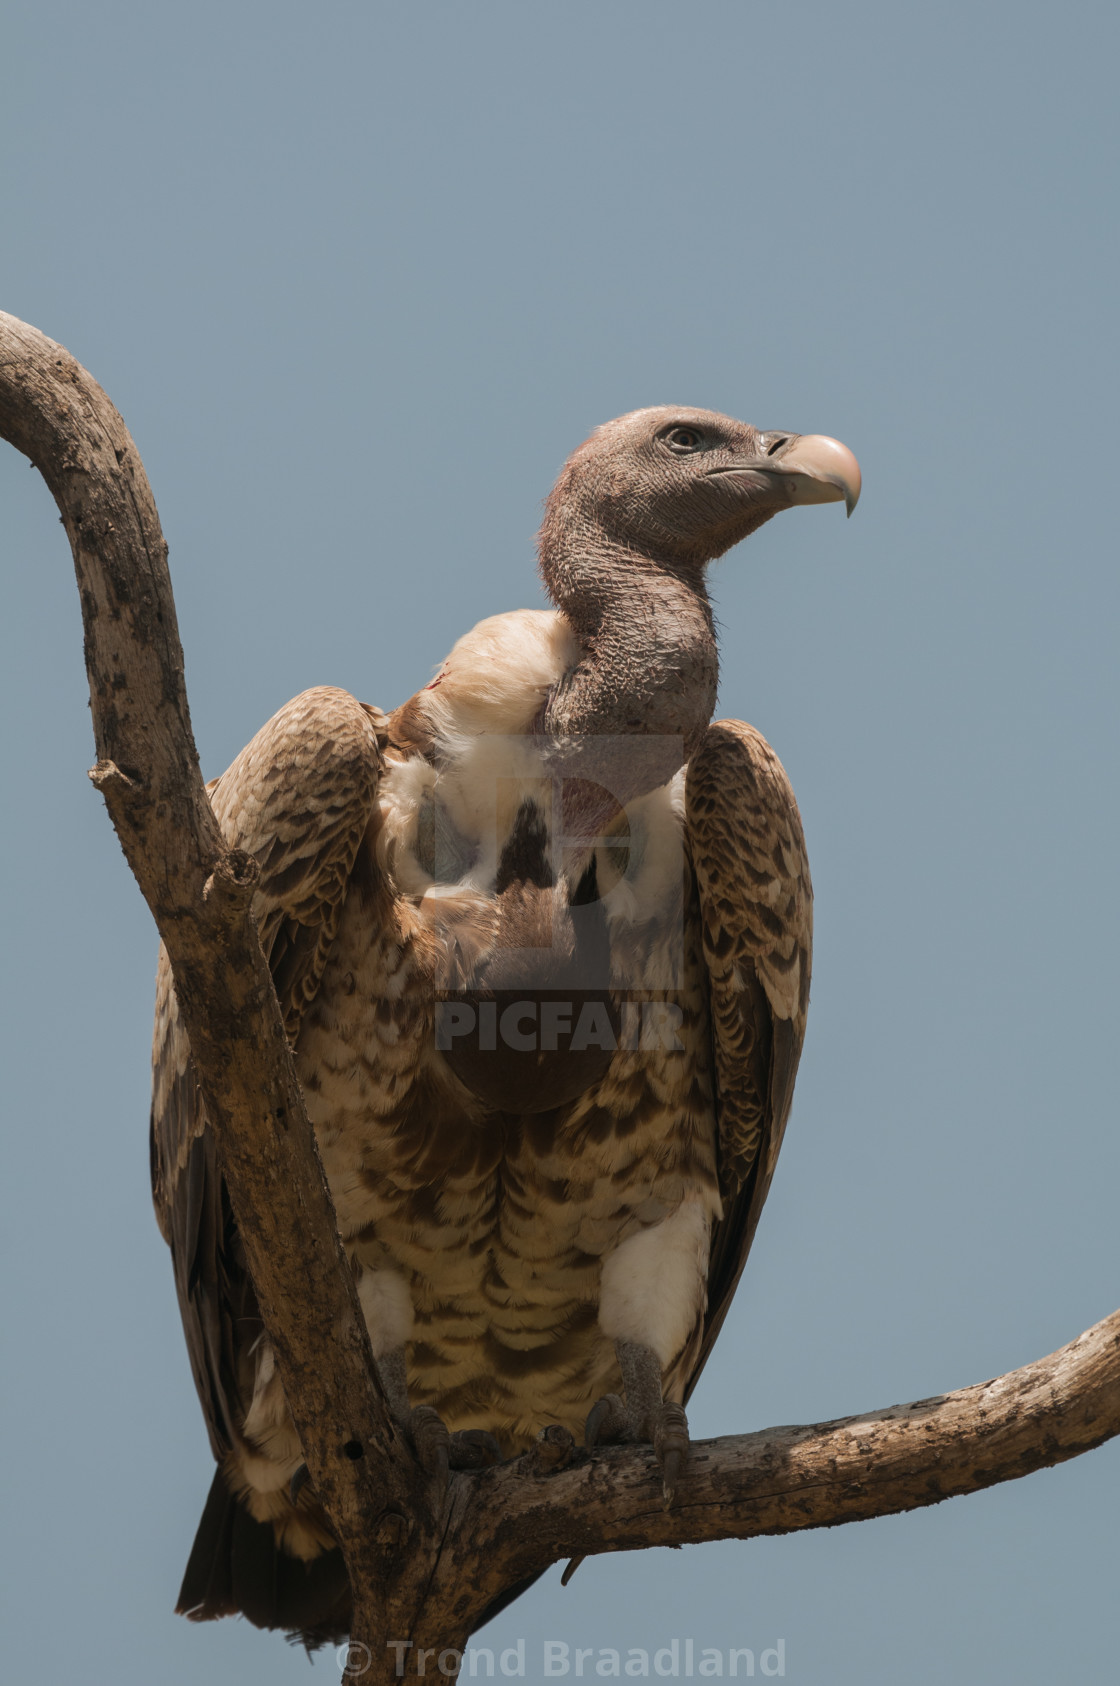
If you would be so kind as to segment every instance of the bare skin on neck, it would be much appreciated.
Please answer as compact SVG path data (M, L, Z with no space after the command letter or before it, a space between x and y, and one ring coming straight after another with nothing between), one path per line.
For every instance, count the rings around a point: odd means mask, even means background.
M713 716L718 682L718 655L705 566L782 510L798 502L854 500L859 491L856 459L835 441L763 431L707 411L662 407L631 413L598 429L569 459L548 501L539 540L539 571L552 602L566 615L584 654L547 698L538 724L543 734L566 741L571 764L593 763L594 750L578 748L574 740L615 735L631 739L622 800L664 783L693 752ZM679 750L649 740L680 739Z

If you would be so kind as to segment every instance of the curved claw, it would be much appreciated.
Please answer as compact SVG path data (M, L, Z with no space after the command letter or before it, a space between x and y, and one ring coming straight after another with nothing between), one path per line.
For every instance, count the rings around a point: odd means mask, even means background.
M597 1401L588 1414L585 1427L585 1447L590 1450L602 1443L619 1441L630 1437L629 1422L625 1406L621 1398L615 1394L607 1394Z
M686 1412L680 1404L665 1402L651 1415L650 1436L662 1474L664 1507L670 1509L674 1501L678 1479L689 1455L690 1441Z
M675 1448L667 1451L661 1462L663 1499L664 1510L671 1509L675 1499L677 1482L682 1464L682 1454Z
M426 1473L437 1478L443 1487L448 1483L450 1464L450 1433L435 1409L431 1406L419 1405L410 1410L407 1427L418 1461Z

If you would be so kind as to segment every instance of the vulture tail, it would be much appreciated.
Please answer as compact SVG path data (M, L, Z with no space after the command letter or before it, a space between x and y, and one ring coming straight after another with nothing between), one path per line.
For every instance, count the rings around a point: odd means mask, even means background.
M303 1643L308 1650L327 1644L341 1644L348 1638L352 1611L350 1586L342 1554L336 1547L305 1563L277 1547L272 1524L255 1521L229 1490L219 1468L214 1477L180 1589L176 1612L198 1622L241 1613L258 1628L284 1630L289 1638ZM534 1585L544 1571L537 1572L499 1594L475 1623L476 1632Z
M351 1617L351 1594L343 1556L334 1548L305 1563L278 1548L272 1524L257 1522L231 1494L219 1468L215 1474L186 1569L176 1609L193 1620L209 1620L240 1613L259 1628L280 1629L310 1648L347 1639Z

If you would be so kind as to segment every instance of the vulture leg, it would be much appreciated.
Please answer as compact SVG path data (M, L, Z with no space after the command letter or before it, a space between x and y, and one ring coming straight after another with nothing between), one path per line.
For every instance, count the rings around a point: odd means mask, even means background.
M376 1357L375 1363L390 1412L407 1433L422 1469L446 1483L450 1466L450 1433L434 1408L427 1406L411 1407L408 1394L405 1347L399 1346Z
M412 1406L408 1389L406 1352L413 1316L410 1295L403 1276L390 1268L356 1267L358 1291L384 1396L393 1416L409 1438L422 1469L445 1484L450 1469L477 1469L502 1460L497 1439L483 1431L462 1431L452 1435L434 1407L427 1405Z
M613 1341L626 1399L609 1394L593 1408L585 1427L588 1446L607 1439L651 1442L660 1467L666 1507L671 1505L689 1447L687 1420L682 1404L664 1398L663 1376L674 1375L703 1317L710 1238L710 1211L701 1196L689 1195L662 1220L631 1232L603 1261L600 1280L599 1327Z
M689 1452L689 1434L684 1406L662 1398L662 1363L651 1347L619 1338L615 1347L625 1389L625 1401L610 1393L598 1401L587 1417L585 1436L588 1449L607 1441L650 1441L662 1473L663 1492L666 1509L673 1504L678 1479Z
M405 1348L401 1345L374 1360L390 1411L408 1435L422 1468L446 1482L449 1470L477 1470L502 1461L502 1451L495 1437L483 1430L462 1430L451 1433L433 1407L424 1405L413 1407L409 1402Z

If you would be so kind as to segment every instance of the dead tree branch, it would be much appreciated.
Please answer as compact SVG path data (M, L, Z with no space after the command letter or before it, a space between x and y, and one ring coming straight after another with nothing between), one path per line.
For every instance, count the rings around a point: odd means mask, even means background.
M1120 1432L1120 1310L1048 1357L984 1383L942 1395L838 1420L721 1438L695 1445L672 1511L662 1509L656 1461L627 1450L604 1450L550 1476L532 1476L521 1460L489 1471L477 1481L476 1509L465 1518L465 1530L484 1563L525 1573L570 1556L790 1532L912 1510L1016 1478L1077 1456Z
M257 863L225 847L205 791L191 727L167 554L149 484L131 435L101 388L63 348L11 316L0 313L0 432L40 470L57 503L71 544L81 602L97 757L91 777L104 797L125 853L167 947L195 1064L263 1315L272 1339L309 1470L357 1583L374 1588L386 1578L382 1534L422 1523L424 1507L411 1457L381 1398L350 1271L345 1266L329 1195L282 1026L276 996L249 911ZM363 1448L358 1459L343 1453L350 1442Z
M1120 1311L1046 1359L979 1386L863 1416L697 1444L672 1512L664 1512L653 1457L635 1449L580 1453L555 1429L533 1454L477 1475L456 1475L443 1495L422 1475L382 1399L324 1177L250 909L257 863L223 844L204 789L191 729L166 550L143 465L123 422L98 385L64 349L17 319L0 313L0 432L38 467L55 497L70 539L81 598L97 757L92 774L169 953L198 1075L257 1293L312 1478L345 1555L355 1595L354 1637L372 1661L363 1679L393 1678L388 1639L460 1649L496 1598L563 1557L791 1531L911 1509L1014 1478L1077 1455L1120 1433Z

